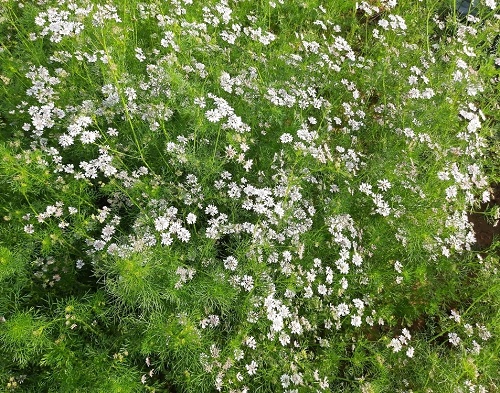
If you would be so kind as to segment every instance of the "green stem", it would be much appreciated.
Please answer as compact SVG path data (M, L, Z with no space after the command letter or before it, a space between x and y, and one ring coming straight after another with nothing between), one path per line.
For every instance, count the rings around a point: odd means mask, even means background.
M147 162L144 156L143 149L142 149L134 126L132 120L132 118L128 110L128 107L123 94L118 87L119 87L119 83L118 78L116 73L117 69L117 65L113 61L109 53L104 35L104 31L100 31L102 32L102 45L108 59L109 63L109 67L119 95L123 108L126 120L129 125L132 132L132 136L135 144L137 148L142 161L151 172L154 172Z

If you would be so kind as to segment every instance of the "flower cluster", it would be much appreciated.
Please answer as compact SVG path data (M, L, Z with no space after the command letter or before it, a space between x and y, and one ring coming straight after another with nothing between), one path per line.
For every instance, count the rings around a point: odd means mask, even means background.
M413 347L408 345L409 341L411 340L411 336L409 332L406 328L404 328L401 335L397 337L392 339L390 343L389 342L388 347L392 348L393 352L400 352L404 346L408 346L407 349L406 354L411 359L414 355L414 349Z
M493 202L489 157L495 104L484 104L481 92L493 94L484 75L491 79L499 59L490 58L478 46L492 41L492 23L470 14L467 23L442 18L429 2L397 4L396 0L363 1L325 6L315 2L269 1L253 9L248 2L178 0L137 3L130 9L112 0L97 4L87 0L41 0L32 5L37 15L26 14L37 31L27 33L23 42L35 52L27 65L19 64L20 91L5 98L7 128L13 139L0 147L7 157L0 165L7 175L0 178L7 195L5 222L25 237L37 295L18 308L29 309L50 290L87 302L89 290L105 297L115 313L109 329L98 332L72 311L61 315L63 329L58 342L79 338L75 348L105 348L111 341L115 353L110 373L133 368L141 390L176 385L182 390L240 392L264 390L290 393L348 391L353 388L371 392L375 365L399 370L400 351L404 353L403 367L417 367L422 329L431 336L436 328L421 323L424 317L436 321L447 344L439 348L432 339L427 350L477 355L493 340L488 323L460 315L458 304L449 317L436 318L442 304L456 304L456 287L478 281L476 261L467 260L477 242L469 210ZM16 44L9 35L0 46L0 61L8 63L0 78L6 93L15 74L10 57ZM31 352L53 351L32 364L72 364L72 358L50 359L61 347L50 337ZM383 379L390 391L409 390L410 383ZM463 384L469 391L482 391L478 381ZM480 11L496 8L495 0L485 0ZM124 346L139 331L130 355ZM0 11L0 29L11 12ZM436 299L414 299L435 292ZM96 311L102 303L95 301L88 308ZM109 331L117 336L102 344ZM416 377L411 388L421 389ZM20 4L11 15L23 12ZM7 336L1 325L0 340Z

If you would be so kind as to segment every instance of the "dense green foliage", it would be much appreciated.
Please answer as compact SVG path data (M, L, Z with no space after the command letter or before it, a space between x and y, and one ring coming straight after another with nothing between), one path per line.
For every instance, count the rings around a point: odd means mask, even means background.
M0 392L290 392L494 392L500 389L500 303L499 256L500 180L499 41L500 13L494 0L482 0L468 16L457 12L456 1L191 0L44 0L20 2L0 0L0 365Z

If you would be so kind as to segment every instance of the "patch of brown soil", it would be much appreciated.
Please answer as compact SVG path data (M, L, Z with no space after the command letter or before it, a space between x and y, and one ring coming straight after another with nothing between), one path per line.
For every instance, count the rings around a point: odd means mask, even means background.
M476 236L477 245L479 249L483 249L489 247L492 243L494 238L500 236L500 225L495 226L487 221L486 217L480 213L496 205L500 206L500 184L495 184L497 185L493 185L493 199L487 204L482 205L479 213L473 213L469 214L469 220L473 225Z

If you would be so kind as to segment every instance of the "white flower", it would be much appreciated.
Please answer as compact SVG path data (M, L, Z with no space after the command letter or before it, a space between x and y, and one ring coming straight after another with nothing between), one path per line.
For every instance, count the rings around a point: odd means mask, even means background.
M167 31L166 33L165 31L164 37L161 41L160 44L164 47L166 47L171 46L175 51L179 51L180 50L179 46L175 43L174 38L175 36L173 32Z
M460 323L461 319L461 317L455 310L451 310L451 314L449 318L455 320L455 322Z
M327 289L326 285L322 284L321 284L319 285L318 286L318 293L321 295L326 295L327 293Z
M371 195L372 193L372 186L369 184L365 183L361 183L361 185L359 187L360 192L364 193L368 195Z
M297 320L295 320L290 323L290 329L292 334L302 334L303 329L299 321Z
M358 315L353 315L355 316L351 316L351 325L355 327L357 327L361 326L362 321L360 316Z
M214 344L212 344L210 348L210 351L212 358L218 358L220 355L220 349Z
M494 0L485 0L485 5L493 10L495 10L496 6L496 1Z
M240 284L243 288L244 289L249 292L250 291L253 289L254 285L252 276L244 275L241 280Z
M173 240L170 233L166 232L161 234L161 244L164 245L168 246L172 244Z
M444 256L448 258L450 255L450 251L447 247L443 246L442 247L442 252L443 256Z
M471 337L473 333L473 327L469 324L464 324L464 329L466 333L469 337Z
M222 119L223 117L222 113L218 110L217 109L213 109L206 112L205 115L207 119L208 120L213 123L215 123Z
M256 349L256 341L254 337L252 336L250 336L245 339L245 345L252 349Z
M291 376L291 381L296 385L301 385L303 382L303 378L301 373L296 373Z
M85 131L80 135L80 139L83 144L87 144L94 143L100 135L99 134L97 131Z
M205 213L210 215L215 216L218 212L218 210L216 206L212 205L208 205L205 210Z
M24 230L27 234L31 234L34 233L34 226L31 224L29 224L24 226Z
M360 299L356 299L358 298L354 299L353 298L353 302L356 308L361 311L362 310L363 310L365 306L363 301Z
M282 331L279 336L279 340L282 346L285 346L289 344L290 342L290 336L284 332Z
M393 352L399 352L402 348L402 344L398 338L393 338L388 346L393 348Z
M93 245L95 250L98 251L104 249L106 243L104 241L100 240L96 240Z
M253 361L249 364L248 364L245 366L249 375L255 375L258 367L258 365L255 361L251 360Z
M235 349L234 352L234 357L236 361L243 359L244 355L244 351L240 349Z
M383 19L381 19L378 24L383 28L386 30L388 29L389 23L387 20Z
M206 104L205 99L204 97L198 97L194 99L193 103L201 108L205 108Z
M220 320L219 316L213 314L208 316L208 319L211 326L214 327L218 326L220 322Z
M74 138L71 136L67 134L64 134L59 137L59 144L63 147L67 147L73 144L74 142Z
M379 180L377 183L378 188L383 191L386 191L392 187L391 183L386 179L381 179L383 180Z
M446 199L449 201L454 199L457 195L457 187L455 186L450 186L445 190L446 192Z
M248 172L249 172L253 164L253 159L248 159L250 160L247 160L243 166L244 169Z
M190 239L191 235L189 231L185 228L179 228L181 229L177 230L177 235L179 239L183 242L188 242Z
M141 62L143 62L146 58L146 57L143 52L142 48L137 47L136 49L135 47L135 53L136 51L135 57Z
M107 225L103 228L102 233L102 238L104 239L108 239L113 235L115 231L115 227L111 225Z
M187 216L186 221L189 224L194 224L196 222L197 218L197 216L195 214L191 213L190 212Z
M467 350L473 354L478 355L479 355L481 348L481 347L474 339L472 342L472 348Z
M349 264L344 261L337 261L336 265L340 272L340 273L344 274L348 274L349 272Z
M492 335L491 334L484 325L475 324L478 329L478 333L481 339L485 341L489 339Z
M281 374L280 380L283 388L285 388L289 387L291 381L290 380L290 376L287 374L283 374L282 376Z
M285 133L281 135L280 140L283 143L289 143L293 141L293 137L292 135L288 133Z
M339 317L341 317L349 314L349 306L343 302L336 307L337 311L337 315L338 313Z
M283 318L281 315L277 314L273 311L269 313L268 314L268 319L272 321L273 323L271 329L273 332L277 332L282 330L284 326L284 323Z
M229 270L233 271L236 270L237 266L238 266L238 262L236 258L232 256L228 256L224 261L224 267Z
M412 347L408 347L407 352L406 350L406 354L409 358L413 358L414 354L414 348Z
M461 340L459 336L455 333L448 333L449 341L452 345L457 346L460 342Z
M352 258L352 261L355 266L361 266L362 262L363 261L361 256L359 254L355 253Z
M165 230L169 227L170 223L170 222L166 216L161 216L156 219L155 220L155 229L160 232Z

